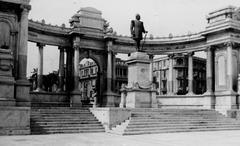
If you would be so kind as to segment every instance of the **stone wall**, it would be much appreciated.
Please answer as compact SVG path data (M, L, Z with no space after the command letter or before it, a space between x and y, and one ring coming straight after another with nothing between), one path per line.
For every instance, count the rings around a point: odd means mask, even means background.
M24 107L0 107L0 120L1 118L0 127L0 135L15 135L26 134L30 134L30 108Z
M204 102L204 96L200 95L184 96L186 95L176 95L170 96L165 95L161 96L157 96L158 107L161 108L186 108L199 109L203 108Z
M90 110L98 120L102 123L105 128L106 131L111 130L111 128L121 123L129 118L131 114L131 111L129 109L119 108L91 108Z

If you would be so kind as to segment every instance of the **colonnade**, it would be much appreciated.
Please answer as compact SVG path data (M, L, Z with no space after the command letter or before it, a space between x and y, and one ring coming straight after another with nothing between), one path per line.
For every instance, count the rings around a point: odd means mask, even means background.
M67 87L65 82L65 78L67 83L71 82L71 77L72 67L74 67L70 64L72 64L72 60L73 56L71 48L59 46L58 48L59 52L59 71L58 76L59 74L59 79L58 92L62 92L65 91L64 85L65 87L66 85L67 90L72 87ZM43 60L43 55L44 47L47 45L43 43L37 43L38 51L38 74L37 87L36 91L39 92L43 91ZM66 75L65 72L65 61L66 63ZM66 52L67 60L65 60L65 59L65 54ZM74 66L76 69L74 70L77 70L78 69Z

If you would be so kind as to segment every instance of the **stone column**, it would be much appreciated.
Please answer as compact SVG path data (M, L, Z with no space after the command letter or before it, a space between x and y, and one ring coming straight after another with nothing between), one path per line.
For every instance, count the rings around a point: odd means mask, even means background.
M225 87L225 88L221 89L218 84L216 85L215 96L216 100L215 109L220 112L224 114L226 114L228 110L235 109L237 108L237 98L238 94L233 90L233 80L234 76L233 71L235 70L232 65L238 62L232 62L234 61L238 61L235 59L233 59L233 42L226 42L224 45L226 49L224 50L226 54L226 75L227 83ZM216 69L215 73L222 71L222 69L218 67L214 68ZM217 78L217 80L220 80L220 78ZM222 45L221 47L223 47Z
M153 60L154 56L155 55L151 54L149 56L150 62L151 60L150 65L150 71L149 80L152 84L153 80Z
M116 53L113 53L112 56L112 62L113 60L112 64L113 68L112 69L112 90L115 91L116 91Z
M161 77L162 72L161 68L158 72L159 72L158 77L159 81L158 79L159 85L159 90L158 88L159 95L162 95L161 91L162 79L162 75Z
M16 104L19 106L30 106L30 98L29 94L30 88L30 84L27 79L26 77L27 67L27 60L28 42L28 15L31 8L31 6L29 5L21 5L20 7L22 11L21 13L20 20L19 39L19 45L17 53L17 65L16 70L17 68L17 73L16 90L15 94L16 96Z
M213 92L213 57L212 50L211 46L209 46L206 51L207 55L206 66L207 71L206 69L207 84L207 90L206 92L210 94L214 93Z
M79 47L75 47L74 50L74 90L75 92L79 92L79 86L78 88L79 82L79 50L80 48Z
M169 58L169 69L168 84L168 89L167 92L168 90L167 94L169 95L173 95L174 94L173 91L173 58L174 54L172 54L168 56Z
M232 50L233 44L232 42L228 42L227 44L226 42L227 50L227 82L228 90L232 92L233 92L233 73L232 62L233 64L232 59L233 59L232 56Z
M113 41L110 37L108 41L107 39L107 89L105 93L104 92L105 101L104 101L106 106L109 107L114 107L115 105L115 98L117 95L113 92L112 88L113 78L113 54L112 49L113 45Z
M111 40L108 44L108 55L107 59L108 57L107 62L107 92L111 92L112 90L112 74L113 76L112 71L112 50L111 49L112 45L112 41Z
M72 67L73 69L72 64L72 59L73 57L72 52L72 48L67 48L66 51L67 55L66 66L66 71L67 69L66 74L66 88L67 92L70 92L72 89Z
M58 89L59 92L64 91L64 87L63 89L64 85L64 48L63 47L59 47L60 54L59 59L59 88L58 86L59 90Z
M26 80L27 63L27 59L28 43L28 18L29 10L32 8L28 5L21 5L22 12L21 15L20 24L19 41L18 58L18 80Z
M213 59L214 61L213 54L213 50L212 46L208 46L210 47L207 47L206 52L207 56L206 65L206 76L207 90L205 94L204 95L205 99L204 106L206 109L213 109L215 105L215 102L213 90L213 70L214 64Z
M74 89L72 93L71 94L71 101L70 99L71 103L70 102L71 106L82 106L81 100L82 100L79 88L79 59L80 43L80 36L76 36L74 39L73 44L74 54L73 58L74 58L73 76L74 76L73 81L74 79Z
M194 94L193 91L193 58L194 52L190 52L189 54L188 52L188 95L190 95Z
M46 44L38 43L37 44L37 45L39 49L38 64L38 74L37 87L36 91L38 92L43 91L42 87L43 73L43 48L45 45Z

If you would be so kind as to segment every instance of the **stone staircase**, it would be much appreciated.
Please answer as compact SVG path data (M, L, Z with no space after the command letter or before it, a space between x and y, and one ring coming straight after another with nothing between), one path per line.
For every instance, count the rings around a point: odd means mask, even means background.
M111 133L119 134L124 135L150 134L158 133L181 132L201 131L236 130L240 130L240 121L233 119L228 118L221 114L213 110L185 109L132 109L131 117L120 125L115 126L117 127L112 128Z
M46 134L67 133L76 133L105 132L104 128L101 124L93 115L87 108L80 108L58 107L46 107L36 108L36 107L31 109L31 115L30 122L31 134Z

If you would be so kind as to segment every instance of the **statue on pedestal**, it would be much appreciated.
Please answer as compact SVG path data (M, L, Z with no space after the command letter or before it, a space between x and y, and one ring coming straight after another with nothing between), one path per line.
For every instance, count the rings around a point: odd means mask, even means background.
M138 52L141 52L142 50L140 47L140 43L143 38L142 33L148 34L147 33L147 31L145 31L143 22L139 20L141 19L139 18L141 18L139 14L136 15L136 20L132 20L131 23L130 28L131 36L136 43L136 48ZM145 34L144 41L146 36Z

